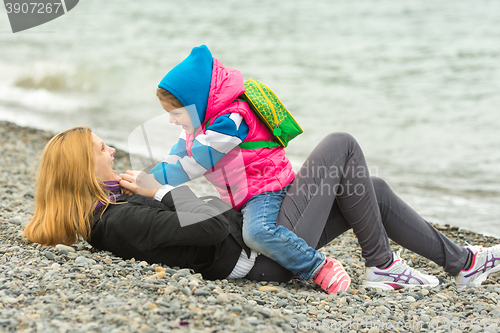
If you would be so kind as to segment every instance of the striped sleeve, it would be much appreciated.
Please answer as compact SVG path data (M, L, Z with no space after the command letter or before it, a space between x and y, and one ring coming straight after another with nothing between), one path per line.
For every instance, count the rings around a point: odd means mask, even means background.
M248 126L241 115L237 113L231 113L219 117L206 129L205 133L196 136L195 140L191 149L192 157L188 155L186 149L185 136L182 144L182 136L166 158L151 170L149 174L154 174L155 179L162 184L167 184L176 186L201 176L231 150L237 146L245 139L248 134Z
M180 158L182 158L188 155L187 153L186 146L186 131L183 130L180 135L178 142L172 147L169 154L165 158L166 160L169 156L172 160L172 162L168 161L167 163L174 163Z

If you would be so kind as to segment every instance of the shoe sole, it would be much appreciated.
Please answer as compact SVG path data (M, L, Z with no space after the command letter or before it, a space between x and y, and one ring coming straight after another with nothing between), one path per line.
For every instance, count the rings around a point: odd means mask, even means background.
M439 281L435 284L414 285L386 282L381 282L363 281L362 284L363 286L368 287L375 288L379 288L383 290L397 290L406 288L407 289L418 288L435 287L439 285Z
M473 281L474 287L478 287L481 286L482 282L484 282L490 274L498 272L500 269L500 265L499 265L480 275ZM457 285L457 290L461 291L467 288L467 285L471 282L469 282L465 285Z

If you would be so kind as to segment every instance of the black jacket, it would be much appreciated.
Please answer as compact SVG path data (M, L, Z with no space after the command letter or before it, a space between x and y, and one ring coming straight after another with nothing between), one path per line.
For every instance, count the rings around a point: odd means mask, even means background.
M100 210L95 213L89 243L97 249L109 251L125 259L133 258L151 263L160 263L173 267L190 268L202 274L205 279L225 279L232 271L243 248L248 255L251 251L243 242L241 231L242 221L242 214L232 209L221 200L215 197L207 203L198 197L185 185L174 189L164 196L161 202L139 195L127 196L123 195L117 198L117 204L110 204L104 211Z

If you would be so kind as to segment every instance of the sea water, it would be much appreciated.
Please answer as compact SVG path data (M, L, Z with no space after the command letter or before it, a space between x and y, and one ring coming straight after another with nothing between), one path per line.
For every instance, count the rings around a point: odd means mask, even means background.
M158 131L149 135L150 144L156 155L166 153L178 136L180 129L170 124L155 96L156 86L165 73L188 55L193 46L207 44L214 56L228 66L240 70L245 78L256 78L268 84L277 94L304 129L304 133L290 144L287 153L295 168L299 167L313 147L328 133L340 131L351 133L362 146L372 174L384 178L401 197L430 222L455 225L490 235L500 236L500 8L500 2L491 0L435 1L430 2L385 0L251 1L151 1L85 0L64 16L38 27L15 34L11 32L6 13L0 11L0 119L57 132L78 124L88 125L102 138L118 147L148 156L148 151L134 144L134 135L141 124L162 123Z

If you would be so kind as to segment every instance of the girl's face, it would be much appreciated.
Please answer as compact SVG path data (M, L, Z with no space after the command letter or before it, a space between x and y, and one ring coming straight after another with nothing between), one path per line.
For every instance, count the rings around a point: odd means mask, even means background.
M96 134L92 133L93 145L94 149L95 171L96 176L98 180L102 182L107 181L116 180L120 180L119 176L118 176L116 171L111 168L114 158L113 156L117 150L113 148L106 145Z
M191 118L188 112L184 107L178 108L173 105L169 102L160 100L160 102L165 111L167 111L169 115L169 122L182 127L188 134L193 134L195 130L192 124Z

